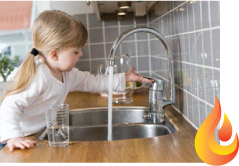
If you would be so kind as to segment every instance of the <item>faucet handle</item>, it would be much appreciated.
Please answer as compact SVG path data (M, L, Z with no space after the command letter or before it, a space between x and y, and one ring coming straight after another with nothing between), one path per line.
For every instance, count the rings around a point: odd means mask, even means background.
M159 91L163 92L164 89L163 84L164 84L163 80L162 80L158 78L156 78L142 74L139 75L141 76L149 79L152 79L154 82L151 84L150 89Z

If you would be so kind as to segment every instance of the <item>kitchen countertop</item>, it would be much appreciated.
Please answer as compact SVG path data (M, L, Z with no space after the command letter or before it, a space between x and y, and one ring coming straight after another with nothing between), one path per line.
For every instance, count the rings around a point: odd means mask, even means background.
M53 148L48 146L48 142L43 140L38 140L37 145L29 149L21 150L17 149L12 152L6 147L0 151L0 162L202 162L195 152L194 141L197 130L186 121L181 114L174 110L171 106L167 106L165 110L165 114L170 121L178 130L172 134L148 138L122 140L108 141L85 141L71 142L69 147L63 148L65 147ZM70 104L70 109L86 108L93 107L107 107L107 98L102 97L98 94L76 92L72 92L67 97L65 103ZM148 106L148 93L133 94L133 103L125 105L113 105L116 106ZM33 135L32 139L36 139Z

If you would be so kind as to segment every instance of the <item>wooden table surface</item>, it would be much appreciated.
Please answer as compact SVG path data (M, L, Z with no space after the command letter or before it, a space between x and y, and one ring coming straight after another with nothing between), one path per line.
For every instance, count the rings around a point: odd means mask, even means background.
M197 131L185 120L181 114L174 110L171 106L167 106L165 110L165 114L170 121L178 130L172 134L150 138L108 141L79 141L70 143L69 147L63 148L53 148L48 146L48 142L43 140L38 140L37 145L32 148L23 150L18 149L11 152L6 147L0 151L0 162L148 162L146 163L155 162L201 162L195 151L194 142L195 136ZM79 92L74 92L69 94L65 102L70 104L70 109L86 108L93 107L107 107L107 98L102 97L98 94L85 93ZM122 105L125 106L148 106L148 93L141 93L133 95L133 104ZM34 139L37 139L33 136Z

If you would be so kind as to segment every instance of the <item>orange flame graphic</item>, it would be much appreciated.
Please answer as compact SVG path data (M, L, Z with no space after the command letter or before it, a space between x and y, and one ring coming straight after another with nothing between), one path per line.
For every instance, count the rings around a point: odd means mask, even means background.
M223 146L217 143L214 136L214 132L216 128L219 123L221 116L221 108L220 103L217 97L215 97L215 105L212 111L202 124L197 133L195 140L195 148L198 155L205 163L213 165L222 165L227 163L231 161L236 155L238 151L239 145L237 133L236 135L233 142L229 145L225 146ZM224 115L224 121L222 127L220 128L218 136L221 141L227 141L231 138L232 134L232 127L230 122L225 113Z

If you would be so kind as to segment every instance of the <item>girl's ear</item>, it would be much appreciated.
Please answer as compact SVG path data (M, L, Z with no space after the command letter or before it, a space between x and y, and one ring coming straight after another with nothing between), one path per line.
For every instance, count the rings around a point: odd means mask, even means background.
M56 50L51 50L50 53L50 58L53 60L57 61L58 59L58 51Z

